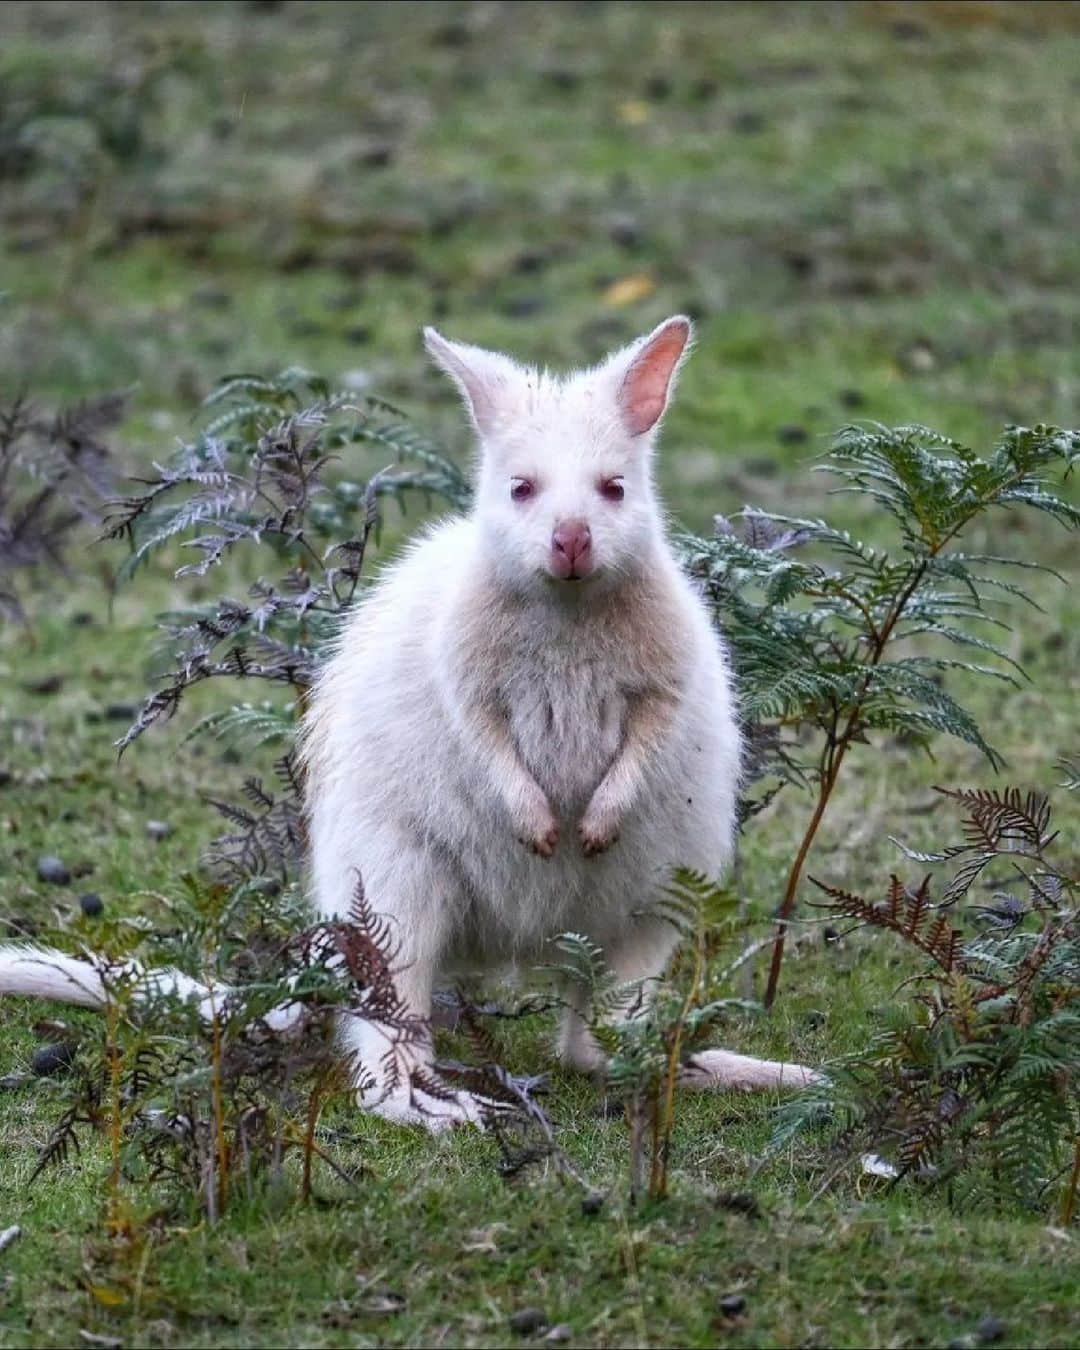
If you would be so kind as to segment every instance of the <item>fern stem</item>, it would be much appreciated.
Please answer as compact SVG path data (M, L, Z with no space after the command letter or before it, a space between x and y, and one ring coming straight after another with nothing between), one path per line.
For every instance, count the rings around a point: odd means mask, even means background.
M662 1110L654 1116L654 1147L650 1194L652 1199L663 1199L667 1195L670 1146L674 1125L676 1085L681 1058L681 1052L687 1017L700 996L705 963L705 938L703 913L699 908L695 937L694 967L691 982L681 1008L669 1049L665 1073Z
M828 804L836 777L832 775L821 782L818 799L788 876L784 894L778 914L766 991L763 1002L766 1009L771 1009L775 999L783 960L788 922L795 906L795 899L805 863ZM842 759L842 755L834 762L834 773Z
M846 725L837 738L826 745L822 759L823 770L818 799L790 871L779 911L764 1002L767 1011L772 1008L777 994L785 947L788 923L793 912L804 866L825 812L847 751L859 729L861 716L869 684L869 673L866 673L854 698ZM929 558L915 566L908 581L896 599L880 629L874 633L870 653L866 663L868 672L877 666L905 609L921 583L928 567ZM929 556L933 557L948 541L951 534L937 544Z
M1063 1199L1061 1213L1061 1226L1068 1231L1074 1216L1077 1193L1080 1188L1080 1133L1074 1139L1074 1157L1069 1181L1066 1187Z

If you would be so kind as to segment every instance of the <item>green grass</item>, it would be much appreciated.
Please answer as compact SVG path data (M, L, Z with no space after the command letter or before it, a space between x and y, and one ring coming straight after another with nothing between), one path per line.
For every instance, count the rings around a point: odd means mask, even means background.
M555 364L589 359L681 308L699 317L699 343L666 430L660 469L673 514L698 526L749 501L800 513L841 511L806 470L830 430L850 417L924 422L983 447L1006 420L1078 422L1078 28L1072 5L98 5L57 3L0 8L0 132L52 146L29 175L0 182L0 383L44 402L132 385L120 457L131 469L165 455L220 372L303 364L377 388L464 453L463 418L419 353L420 324ZM354 1194L322 1175L317 1206L262 1194L212 1230L146 1191L152 1245L117 1258L102 1235L103 1146L26 1186L62 1090L47 1082L0 1095L0 1228L18 1221L26 1235L0 1257L0 1346L74 1345L80 1328L134 1345L503 1345L513 1311L536 1305L578 1345L945 1345L996 1315L1014 1345L1075 1344L1076 1238L1053 1231L1051 1215L953 1213L942 1195L909 1186L889 1195L853 1173L817 1199L826 1161L814 1144L759 1169L775 1103L767 1098L688 1098L676 1126L673 1200L635 1211L626 1206L625 1126L603 1118L594 1088L556 1074L550 1102L569 1154L611 1198L592 1218L554 1175L501 1183L491 1142L468 1134L431 1142L335 1107L341 1157L369 1168ZM214 695L116 761L103 708L144 692L153 616L179 596L164 568L144 573L110 605L103 579L119 553L86 543L66 579L36 578L31 628L0 631L0 911L93 940L92 924L75 918L79 890L99 890L113 913L134 913L196 860L217 826L197 792L227 793L244 773L211 742L182 745L182 732ZM865 890L899 861L888 833L925 847L949 830L929 786L989 782L989 771L966 748L943 744L933 764L889 744L860 749L811 863L815 875ZM773 1016L732 1018L731 1045L819 1062L862 1046L910 965L885 939L866 935L827 948L807 924ZM969 697L1017 783L1051 786L1055 757L1072 749L1080 609L1074 589L1045 579L1010 644L1033 678L1019 693L988 685ZM787 793L747 837L740 876L755 934L764 931L808 803ZM141 149L115 140L118 81L183 58L143 115ZM1069 540L1004 516L976 543L1068 568ZM26 1066L42 1008L4 1005L0 1072ZM535 1029L507 1037L507 1060L523 1071L545 1063L544 1035ZM34 864L47 851L86 871L69 889L42 887ZM612 304L611 283L641 274L652 288L633 304ZM751 1220L716 1202L728 1190L753 1192L763 1215ZM108 113L115 150L93 149L85 127ZM845 502L845 517L878 539L885 524ZM718 1298L744 1293L746 1313L726 1320ZM1059 821L1075 850L1077 824L1060 802ZM151 818L174 827L160 843L146 835ZM29 688L52 674L64 679L52 695ZM56 1010L87 1036L94 1020ZM117 1291L106 1307L89 1287Z

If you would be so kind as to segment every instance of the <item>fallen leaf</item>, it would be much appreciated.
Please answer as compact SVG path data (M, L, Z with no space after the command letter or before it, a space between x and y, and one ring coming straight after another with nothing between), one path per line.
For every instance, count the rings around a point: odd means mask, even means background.
M640 100L626 100L617 105L616 111L619 120L628 125L642 125L650 120L651 110L648 104Z
M112 1287L97 1285L86 1285L87 1292L100 1304L105 1307L112 1308L123 1306L127 1301L126 1295Z
M603 302L612 307L624 307L635 303L646 298L656 290L656 281L650 273L639 272L630 274L612 283L603 293Z

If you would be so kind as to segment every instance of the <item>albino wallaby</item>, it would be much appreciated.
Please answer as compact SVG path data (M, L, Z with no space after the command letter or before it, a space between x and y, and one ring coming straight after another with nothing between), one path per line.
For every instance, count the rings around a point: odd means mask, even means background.
M469 516L436 525L387 570L352 615L314 689L304 729L314 902L323 917L346 915L359 877L375 910L389 919L397 942L396 989L409 1011L427 1020L436 981L456 971L543 961L551 938L570 929L593 938L620 980L647 980L662 974L677 934L655 906L680 864L718 877L731 855L740 751L729 671L709 614L668 546L652 474L653 442L691 336L690 320L676 316L595 368L560 378L426 330L427 350L460 389L480 442L475 504ZM386 1117L436 1127L480 1118L479 1104L466 1093L426 1100L411 1079L431 1058L431 1044L397 1043L379 1024L348 1019L343 1035L368 1077L362 1105ZM0 948L0 990L100 1002L100 981L92 968L66 957ZM803 1067L717 1051L700 1052L684 1076L689 1086L800 1085L815 1076ZM596 1070L601 1055L574 1007L564 1015L559 1052L572 1067Z

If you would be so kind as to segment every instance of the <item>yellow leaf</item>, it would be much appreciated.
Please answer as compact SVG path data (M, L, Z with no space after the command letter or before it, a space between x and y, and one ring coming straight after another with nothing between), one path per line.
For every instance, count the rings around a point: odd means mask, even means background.
M128 1301L126 1295L115 1289L106 1286L96 1285L86 1285L87 1290L94 1299L103 1306L112 1308L122 1306Z
M646 298L656 289L655 278L648 272L639 272L630 274L612 283L604 292L603 299L606 304L615 307L628 306Z
M648 104L640 100L627 100L620 103L616 109L619 120L629 125L635 126L644 124L650 119L651 111Z

